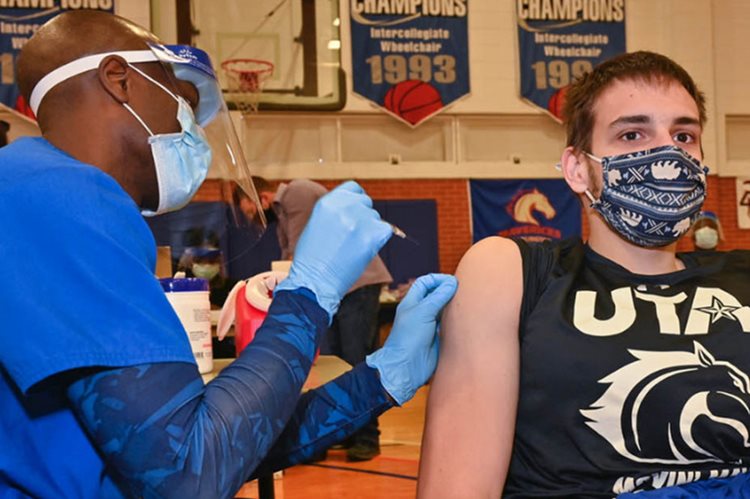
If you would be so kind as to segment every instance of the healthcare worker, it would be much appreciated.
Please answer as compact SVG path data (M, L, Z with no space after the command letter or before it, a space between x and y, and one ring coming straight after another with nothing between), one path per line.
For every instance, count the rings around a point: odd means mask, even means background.
M0 293L3 322L0 337L0 497L78 498L143 497L231 497L254 472L288 466L339 440L378 413L408 400L433 372L437 361L436 316L456 289L452 277L433 275L418 280L400 308L388 344L339 379L299 397L321 334L325 332L344 293L390 235L392 229L371 208L371 201L356 183L346 183L318 202L288 278L279 286L269 314L251 346L210 384L203 385L184 331L154 277L155 243L141 215L166 212L186 204L204 179L212 157L208 128L216 122L233 135L224 106L216 96L216 83L204 54L189 47L166 49L150 33L124 19L94 10L63 13L42 27L28 42L17 60L19 87L36 113L43 136L18 140L0 151L0 258L9 263ZM223 143L230 149L237 138L227 137Z

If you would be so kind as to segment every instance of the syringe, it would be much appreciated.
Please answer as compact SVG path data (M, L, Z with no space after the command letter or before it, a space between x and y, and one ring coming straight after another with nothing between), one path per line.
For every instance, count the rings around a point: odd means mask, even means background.
M404 231L397 226L389 222L385 222L387 223L391 226L393 234L398 237L402 239L410 241L415 244L419 246L419 242L412 238L408 236L407 235Z

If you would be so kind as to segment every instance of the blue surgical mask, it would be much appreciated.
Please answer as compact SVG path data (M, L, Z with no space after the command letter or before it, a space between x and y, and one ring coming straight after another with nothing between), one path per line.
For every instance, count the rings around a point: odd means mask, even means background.
M150 135L148 141L150 145L155 166L159 192L159 204L156 211L144 210L143 216L152 216L180 209L190 201L207 176L212 156L210 147L204 131L196 122L192 109L185 99L176 95L161 84L134 66L130 67L166 92L178 102L177 119L181 127L181 133L154 134L142 119L127 103L122 104L137 119Z
M599 199L595 199L588 189L585 193L592 202L591 207L597 211L613 229L630 242L642 247L660 247L674 242L690 228L699 214L705 198L707 168L681 148L670 145L647 150L602 158L586 153L589 157L602 164L603 188Z

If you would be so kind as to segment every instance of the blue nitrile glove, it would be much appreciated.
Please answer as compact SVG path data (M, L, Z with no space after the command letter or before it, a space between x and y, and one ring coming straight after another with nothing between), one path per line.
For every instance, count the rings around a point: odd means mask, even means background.
M392 234L391 226L381 220L378 212L372 209L372 201L356 182L350 181L341 185L318 200L297 244L288 277L279 283L274 292L305 287L313 292L319 305L328 312L330 321L337 311L340 301Z
M393 327L383 347L366 357L367 365L378 370L383 387L399 405L403 405L413 397L419 387L425 384L435 371L438 358L438 337L437 333L438 317L443 308L453 296L457 288L457 281L454 276L442 274L428 274L416 280L407 294L398 306Z

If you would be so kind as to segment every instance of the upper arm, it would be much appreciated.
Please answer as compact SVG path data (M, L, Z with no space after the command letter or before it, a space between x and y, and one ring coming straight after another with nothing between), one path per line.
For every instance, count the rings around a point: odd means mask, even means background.
M523 289L522 265L520 251L513 241L499 238L488 238L474 245L462 259L456 273L459 283L458 291L446 309L441 325L441 349L438 367L430 391L421 460L418 493L421 497L500 497L512 450L518 393L519 371L519 318Z

